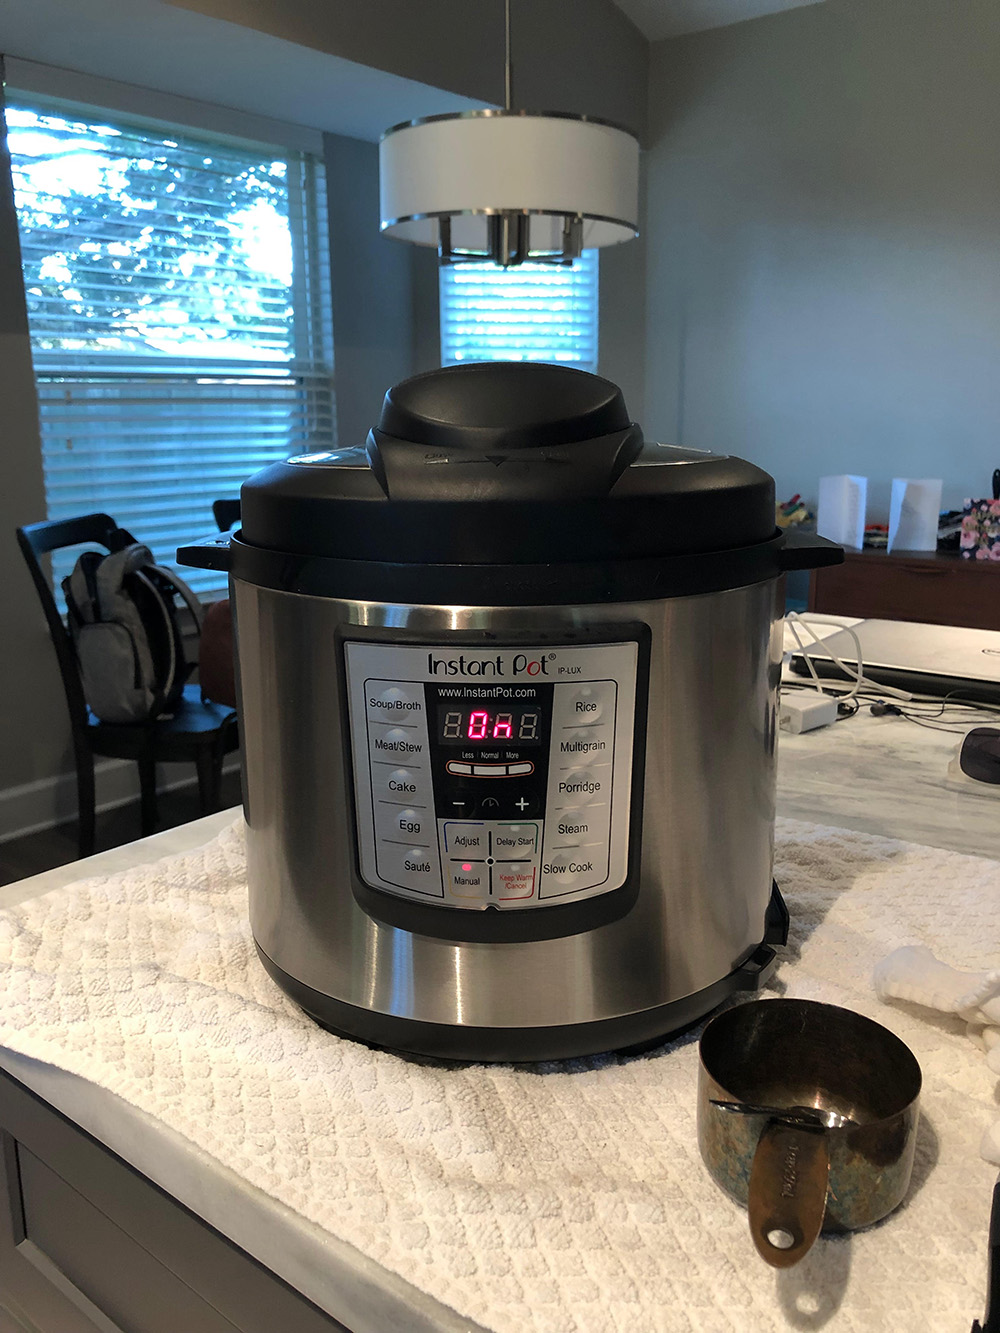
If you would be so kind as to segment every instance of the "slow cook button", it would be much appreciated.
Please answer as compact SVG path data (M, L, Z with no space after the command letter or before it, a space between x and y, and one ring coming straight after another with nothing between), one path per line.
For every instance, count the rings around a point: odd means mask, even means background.
M367 713L370 720L406 722L415 721L421 718L424 712L424 704L423 693L419 686L394 684L382 681L369 681L366 695Z
M377 867L380 878L394 886L413 890L427 896L444 897L441 881L437 858L425 848L401 846L380 841L377 845Z
M582 807L602 800L605 784L604 779L585 770L572 770L556 782L556 807Z
M582 851L578 853L556 855L541 865L540 897L544 898L587 888L604 877L593 858Z
M493 895L500 900L531 899L535 894L536 870L531 862L496 863L493 868Z

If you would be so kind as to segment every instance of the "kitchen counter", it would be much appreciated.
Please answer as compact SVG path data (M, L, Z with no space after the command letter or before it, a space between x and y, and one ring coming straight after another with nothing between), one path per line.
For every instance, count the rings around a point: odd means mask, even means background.
M257 1189L165 1124L83 1079L0 1047L0 1068L155 1184L330 1317L323 1327L345 1327L356 1333L476 1332L479 1326ZM780 735L778 814L1000 860L1000 797L952 786L945 771L959 737L922 728L896 717L871 717L865 708L854 718L803 736ZM237 812L228 811L1 889L0 907L16 904L82 878L108 874L202 845L231 823ZM79 1328L110 1329L96 1317ZM52 1325L56 1333L68 1333L69 1325ZM0 1333L8 1329L0 1308Z

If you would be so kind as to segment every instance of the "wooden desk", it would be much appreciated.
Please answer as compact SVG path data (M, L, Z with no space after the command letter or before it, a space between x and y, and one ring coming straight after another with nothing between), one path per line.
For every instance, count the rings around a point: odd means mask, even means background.
M1000 562L965 560L956 553L863 551L847 551L844 564L811 571L808 610L820 613L952 625L1000 631Z

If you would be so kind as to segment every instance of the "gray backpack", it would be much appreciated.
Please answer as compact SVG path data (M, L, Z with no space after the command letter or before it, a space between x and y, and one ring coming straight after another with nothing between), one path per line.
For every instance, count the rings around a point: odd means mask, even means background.
M70 631L76 650L85 697L90 710L104 723L150 722L176 709L192 666L186 662L177 597L188 605L200 633L202 613L196 597L187 585L169 570L155 564L148 546L135 542L110 554L91 551L81 554L70 576L63 581Z

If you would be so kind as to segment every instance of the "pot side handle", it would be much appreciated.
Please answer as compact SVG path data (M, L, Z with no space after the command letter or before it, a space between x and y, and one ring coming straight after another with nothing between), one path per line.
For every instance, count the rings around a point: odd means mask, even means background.
M752 1238L759 1253L771 1267L788 1268L799 1262L813 1245L820 1232L825 1212L829 1173L829 1155L826 1133L822 1130L810 1130L772 1119L764 1128L755 1151L749 1179L748 1216Z
M177 563L185 566L229 572L231 563L231 554L230 539L233 534L228 532L223 534L216 534L178 548L176 554Z
M843 547L827 539L812 533L802 533L791 527L785 531L785 541L778 554L779 567L782 572L812 569L840 564L844 562L845 554Z

